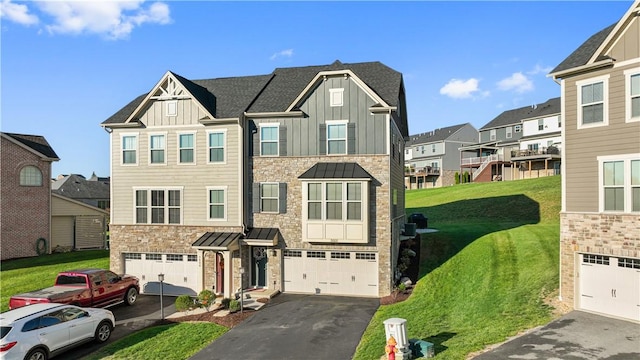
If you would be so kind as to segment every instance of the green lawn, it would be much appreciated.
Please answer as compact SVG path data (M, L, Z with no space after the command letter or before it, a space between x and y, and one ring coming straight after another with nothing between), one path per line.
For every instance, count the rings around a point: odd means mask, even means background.
M12 295L48 287L52 286L58 273L62 271L85 268L109 268L109 252L106 250L91 250L75 252L54 254L35 257L4 261L0 262L0 313L8 310L9 299Z
M482 349L487 345L500 342L522 330L544 324L552 318L551 309L542 301L558 288L558 257L560 194L560 176L538 179L493 183L459 185L445 188L407 191L407 213L422 212L429 217L429 226L440 231L422 236L421 277L409 299L400 303L380 307L365 332L354 359L378 359L384 354L384 320L394 317L407 319L407 336L412 339L422 339L434 344L437 359L465 359L469 353Z

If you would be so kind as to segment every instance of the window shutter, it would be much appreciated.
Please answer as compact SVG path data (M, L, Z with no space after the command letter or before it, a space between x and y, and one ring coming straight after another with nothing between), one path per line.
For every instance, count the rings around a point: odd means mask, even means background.
M286 156L287 154L287 137L286 139L287 134L287 130L286 126L280 126L279 129L279 156Z
M320 124L319 127L319 132L318 136L319 140L319 145L318 149L319 155L326 155L326 124Z
M252 186L252 213L256 213L260 212L260 183L253 183Z
M287 183L279 183L279 213L286 213L287 197Z
M347 153L350 154L355 154L356 144L356 138L355 123L351 123L347 124Z
M259 129L253 121L250 124L250 128L252 136L252 148L251 146L252 152L251 156L260 156L260 136Z

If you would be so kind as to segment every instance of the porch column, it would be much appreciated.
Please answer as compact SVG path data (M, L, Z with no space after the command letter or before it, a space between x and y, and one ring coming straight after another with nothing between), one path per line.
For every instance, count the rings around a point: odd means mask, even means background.
M224 261L224 283L223 296L231 299L233 292L232 286L233 284L233 271L234 271L232 259L232 251L227 250L222 252Z

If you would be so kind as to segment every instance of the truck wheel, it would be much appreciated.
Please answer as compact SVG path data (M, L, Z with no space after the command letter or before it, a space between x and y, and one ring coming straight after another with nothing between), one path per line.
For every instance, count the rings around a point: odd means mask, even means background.
M102 321L98 326L96 329L95 334L95 341L98 343L102 343L108 340L111 334L112 330L112 325L107 321Z
M132 305L136 302L138 294L138 291L134 288L132 287L128 289L125 295L125 303L128 305Z
M46 360L48 359L48 355L46 350L42 348L37 348L30 351L25 358L25 360Z

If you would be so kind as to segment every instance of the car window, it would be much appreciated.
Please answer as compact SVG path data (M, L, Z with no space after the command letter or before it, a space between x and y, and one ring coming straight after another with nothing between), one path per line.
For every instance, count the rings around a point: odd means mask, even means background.
M76 285L85 286L86 284L86 280L84 276L75 276L65 275L61 275L57 277L56 281L56 285Z
M64 310L63 311L63 317L64 321L68 321L73 320L84 317L88 315L88 313L82 309L73 307L74 308L68 308Z
M39 328L40 320L39 316L38 318L32 319L26 322L22 329L22 332L33 331L31 330L37 329Z
M64 321L64 317L63 310L56 310L40 317L40 328L52 326L60 323Z
M98 286L102 285L102 281L103 281L100 274L93 274L95 275L91 275L91 280L94 286Z
M11 330L13 328L9 326L3 326L1 327L0 328L0 339L4 338Z
M116 274L110 271L108 271L104 273L104 277L105 276L107 282L112 284L117 282L119 280L119 276Z

